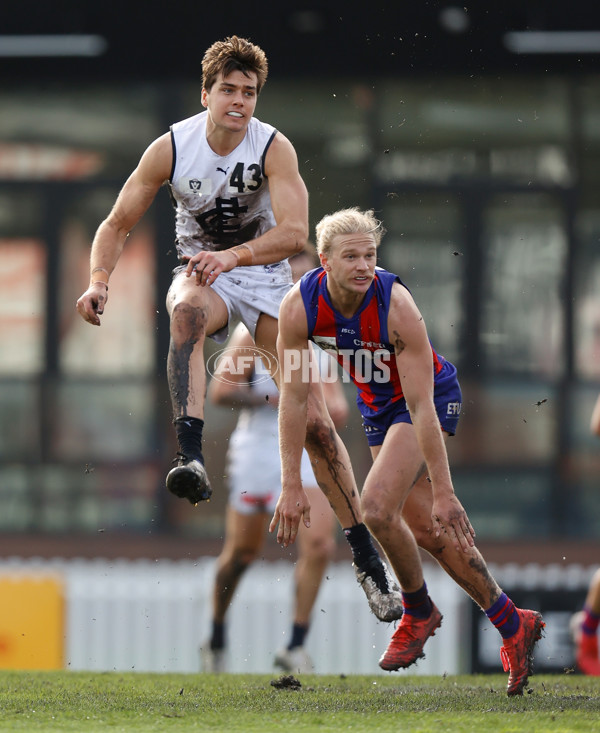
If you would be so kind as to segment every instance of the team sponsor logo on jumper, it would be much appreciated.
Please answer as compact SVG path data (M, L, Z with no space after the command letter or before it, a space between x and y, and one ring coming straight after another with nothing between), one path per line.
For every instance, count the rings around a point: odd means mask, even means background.
M358 339L354 339L353 342L354 346L361 347L369 349L374 349L385 350L385 344L379 343L378 342L364 341ZM389 355L389 350L388 353Z
M458 402L454 402L452 403L448 403L447 408L447 416L459 416L461 412L462 403Z

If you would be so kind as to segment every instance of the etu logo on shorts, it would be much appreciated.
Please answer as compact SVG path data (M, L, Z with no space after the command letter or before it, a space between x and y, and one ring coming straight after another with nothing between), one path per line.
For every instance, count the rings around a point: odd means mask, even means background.
M462 404L459 402L452 403L448 403L447 408L447 416L459 416L461 412Z

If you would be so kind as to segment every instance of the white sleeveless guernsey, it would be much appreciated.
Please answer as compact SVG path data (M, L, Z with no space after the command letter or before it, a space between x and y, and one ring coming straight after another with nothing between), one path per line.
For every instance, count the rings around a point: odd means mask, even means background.
M277 396L277 389L273 380L253 375L250 387L253 393L265 398L264 406L241 409L236 427L230 437L227 455L227 471L229 479L229 502L237 511L246 514L262 511L273 512L281 491L281 468L279 454L278 427L278 410L268 403L266 399ZM313 348L321 374L330 378L337 371L337 365L333 358L319 347ZM303 450L301 462L301 480L304 487L318 487L307 452Z
M176 245L179 258L188 258L203 250L223 250L252 240L274 227L276 223L272 212L268 181L263 170L267 151L277 132L275 128L251 117L244 140L227 156L220 156L213 151L206 139L206 127L208 112L204 112L174 124L170 127L173 150L173 170L168 183L172 200L176 210Z

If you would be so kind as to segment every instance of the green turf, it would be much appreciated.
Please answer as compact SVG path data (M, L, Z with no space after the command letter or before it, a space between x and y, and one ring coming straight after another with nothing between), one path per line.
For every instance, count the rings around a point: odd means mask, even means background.
M522 733L549 731L600 731L600 679L573 675L540 675L532 678L530 688L523 697L509 698L505 694L506 676L407 677L393 676L299 676L300 689L278 689L270 683L282 679L277 675L229 675L49 672L22 672L0 671L0 731L75 731L89 733L97 731L254 731L264 733L272 731L397 731L426 732L463 731L503 733L511 731Z

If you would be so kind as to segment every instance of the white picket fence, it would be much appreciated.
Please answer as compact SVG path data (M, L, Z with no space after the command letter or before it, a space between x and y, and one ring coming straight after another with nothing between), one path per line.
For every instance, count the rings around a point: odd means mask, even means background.
M200 670L199 650L210 630L210 597L214 573L214 558L184 561L45 560L10 558L0 561L0 574L57 574L64 580L66 609L65 634L65 665L68 669L97 671L196 672ZM377 664L395 626L378 622L369 610L350 563L330 565L315 606L311 628L306 645L319 674L384 674ZM287 561L255 563L242 580L228 616L228 672L271 673L274 652L286 644L291 625L293 565ZM442 627L426 645L426 657L408 670L410 674L455 674L469 671L470 647L469 599L437 565L427 564L424 571L430 592L445 617ZM530 586L585 588L594 568L556 566L493 567L493 572L501 584ZM493 633L493 654L498 655L499 637Z
M199 648L208 636L210 628L210 597L214 573L214 558L193 561L23 560L16 558L0 561L0 573L36 574L53 573L63 577L66 601L65 664L69 669L104 671L119 670L195 672L200 670ZM350 563L331 565L318 597L306 646L319 673L383 673L376 664L393 631L394 625L381 623L371 614ZM288 642L291 624L293 565L287 561L255 563L241 581L228 616L228 672L272 673L274 652ZM427 657L411 669L415 673L459 672L460 607L468 601L455 585L440 569L427 568L429 586L444 614L443 629L427 644Z

